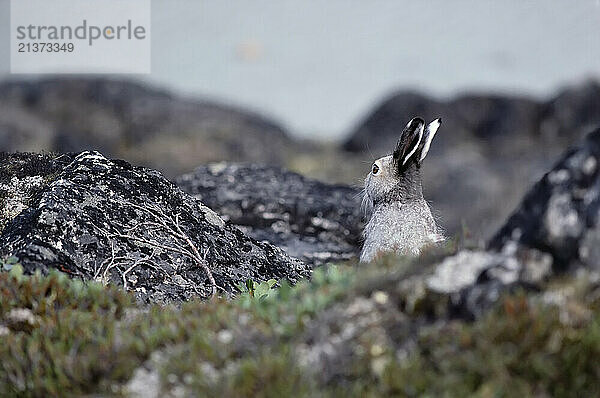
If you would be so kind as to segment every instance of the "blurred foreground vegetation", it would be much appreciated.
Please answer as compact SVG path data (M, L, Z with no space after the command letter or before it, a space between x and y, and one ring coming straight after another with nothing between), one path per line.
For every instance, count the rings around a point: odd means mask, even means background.
M177 307L139 306L130 294L116 288L74 280L59 272L23 276L21 268L12 261L1 264L0 287L0 396L59 396L98 393L105 395L127 395L132 392L131 379L141 378L144 387L161 395L284 397L289 396L479 396L598 396L600 392L600 290L586 278L570 277L549 283L546 294L515 292L501 299L498 306L481 319L471 322L445 317L445 297L415 297L414 291L390 288L428 266L400 258L388 258L368 267L330 266L316 270L312 280L295 285L249 282L240 286L240 294L233 300L217 298L207 302L193 301ZM349 326L341 316L335 325L336 311L367 302L401 312L402 322L373 321L377 330L387 330L388 340L375 339L369 330L351 341L359 353L350 364L327 364L345 370L332 379L316 377L302 352L318 342L319 325L325 323L342 334Z

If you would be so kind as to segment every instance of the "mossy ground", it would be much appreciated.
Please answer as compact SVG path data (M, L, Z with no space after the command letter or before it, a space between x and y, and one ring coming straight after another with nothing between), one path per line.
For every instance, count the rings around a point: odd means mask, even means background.
M127 395L127 383L144 363L157 374L160 382L161 396L189 391L195 396L254 397L313 396L600 396L600 297L598 287L584 278L566 278L546 287L562 298L561 304L551 304L539 294L514 293L503 298L497 308L475 322L443 319L443 301L427 298L428 305L407 306L409 291L392 287L416 274L424 265L403 259L387 258L370 267L333 266L317 270L312 279L291 287L284 282L272 290L259 289L261 294L242 293L236 300L214 299L208 302L193 301L178 307L138 306L131 295L118 289L71 279L62 274L24 276L10 263L11 271L0 274L0 396L59 396L98 393L105 395ZM368 332L357 336L351 343L364 346L365 355L353 357L352 364L330 364L345 370L335 380L324 381L299 359L299 347L316 343L310 333L321 322L334 322L336 311L372 298L403 315L403 324L415 324L435 308L440 321L421 323L410 337L410 348L401 350L403 333L393 330L399 325L379 323L392 338L376 345Z

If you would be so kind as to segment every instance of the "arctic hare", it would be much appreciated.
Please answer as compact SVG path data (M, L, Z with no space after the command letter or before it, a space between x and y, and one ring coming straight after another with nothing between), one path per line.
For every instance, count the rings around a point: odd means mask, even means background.
M440 117L426 126L422 118L414 118L405 127L400 137L393 154L376 160L365 180L364 203L371 209L370 218L364 230L364 243L359 262L369 262L384 252L395 252L405 255L418 255L425 245L442 241L443 237L440 233L430 209L423 196L420 171L420 167L429 150L432 141L441 123Z

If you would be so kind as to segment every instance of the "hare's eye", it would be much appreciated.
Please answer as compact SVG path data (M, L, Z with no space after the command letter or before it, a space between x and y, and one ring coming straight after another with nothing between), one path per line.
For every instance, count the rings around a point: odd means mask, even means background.
M375 175L379 172L379 167L375 164L373 164L372 169L372 174Z

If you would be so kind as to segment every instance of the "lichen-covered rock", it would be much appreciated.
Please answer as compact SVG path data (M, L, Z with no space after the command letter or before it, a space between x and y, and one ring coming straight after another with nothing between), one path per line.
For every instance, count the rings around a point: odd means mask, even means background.
M277 167L243 164L218 163L197 168L194 172L182 176L176 179L176 184L184 191L195 196L226 219L237 225L255 239L268 241L284 249L288 254L300 258L309 263L318 265L325 262L346 260L355 257L360 246L361 229L363 225L360 209L359 190L347 186L326 184Z
M432 273L424 277L427 293L448 296L448 312L450 316L471 319L481 317L506 292L517 287L529 289L541 287L553 274L552 269L552 257L548 254L532 249L521 248L514 246L507 246L503 252L476 250L463 250L452 256L446 258L435 266Z
M498 250L514 242L522 246L530 247L551 254L554 260L554 268L563 270L577 262L595 268L600 261L596 247L599 226L598 221L600 205L600 128L586 137L579 145L568 151L556 165L527 194L518 208L490 242L490 248Z
M28 201L26 208L8 222L0 237L0 255L17 257L27 272L56 268L75 277L105 281L121 285L136 292L137 298L149 302L168 302L185 300L194 296L209 297L216 288L217 293L233 293L237 284L247 279L260 280L287 278L292 282L309 275L309 270L305 264L289 257L279 249L267 243L254 240L235 227L227 225L211 210L180 190L155 171L133 166L123 161L105 159L99 152L82 152L65 165L60 158L45 160L54 173L48 175L44 187L35 187L36 195ZM16 186L39 174L16 173ZM3 162L10 162L10 155Z
M0 233L5 225L23 210L29 207L29 204L55 174L59 172L64 165L69 163L72 159L70 155L63 155L57 158L42 154L18 153L12 153L0 152Z

